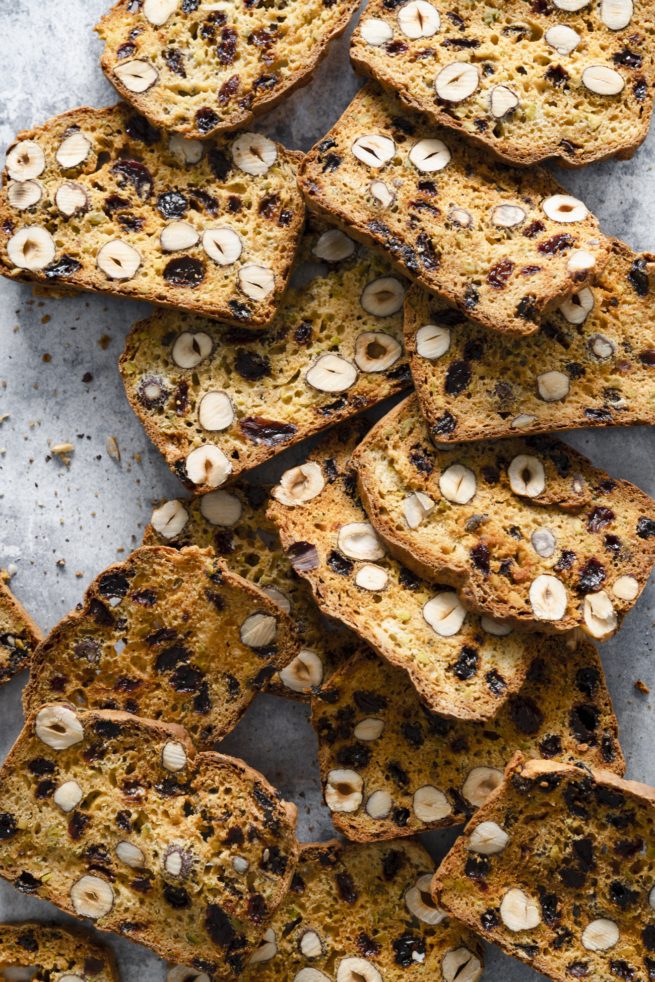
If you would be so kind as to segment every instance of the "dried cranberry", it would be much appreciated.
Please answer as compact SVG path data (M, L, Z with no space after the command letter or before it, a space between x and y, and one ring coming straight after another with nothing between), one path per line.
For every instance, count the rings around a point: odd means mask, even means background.
M485 576L489 574L490 570L490 557L488 547L482 543L480 543L471 549L471 557L474 566L482 572Z
M237 50L238 36L237 32L233 28L225 27L222 32L220 41L216 50L219 62L223 65L229 65L233 63L235 59Z
M240 429L251 442L257 445L276 446L288 442L297 433L297 429L292 423L283 423L258 417L247 417L240 421Z
M509 259L505 259L498 262L489 272L487 277L487 281L494 289L504 289L506 286L515 268L515 264Z
M544 231L546 227L544 223L538 220L525 227L522 234L528 238L535 238L536 236Z
M560 253L569 249L574 245L575 241L572 235L565 233L561 233L539 243L538 248L539 253L550 255Z

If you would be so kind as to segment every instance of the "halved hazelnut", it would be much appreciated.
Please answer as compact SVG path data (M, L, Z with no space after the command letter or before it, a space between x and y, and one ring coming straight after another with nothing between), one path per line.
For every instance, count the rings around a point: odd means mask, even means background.
M445 143L439 139L427 138L415 144L410 151L409 160L420 172L431 173L441 171L447 167L451 159L451 152Z
M249 647L254 648L263 648L273 643L277 634L277 622L276 618L269 614L259 612L248 616L241 626L240 631L240 637L242 642Z
M36 141L30 140L25 140L14 145L9 151L6 158L6 167L9 177L13 180L22 182L39 177L44 170L46 164L44 151Z
M121 840L116 847L116 853L119 859L126 865L132 868L142 868L145 864L145 855L142 849L133 843L126 840Z
M437 325L424 325L417 331L415 339L417 355L431 361L435 361L444 355L449 350L451 343L451 333L448 327Z
M178 8L179 0L144 0L142 11L147 20L154 26L158 27L164 25L172 15Z
M316 689L321 685L324 675L324 667L321 658L315 651L308 649L302 649L299 653L279 674L280 679L287 688L294 692L306 694Z
M235 412L231 399L227 393L222 391L213 391L205 394L200 401L198 408L198 420L202 428L210 432L220 432L228 429L235 422Z
M320 236L313 250L314 255L326 262L333 263L339 262L351 257L354 253L356 248L355 243L344 233L338 229L331 229Z
M336 769L329 772L325 790L325 798L328 808L334 812L352 813L358 810L362 803L363 797L363 778L353 770L341 769Z
M161 247L164 252L170 252L183 251L193 247L198 243L200 236L196 229L189 223L185 221L175 221L168 224L162 231L160 235L160 241Z
M504 637L509 636L512 632L511 626L491 618L485 615L481 617L480 623L483 630L492 636L497 637Z
M640 589L640 585L635 577L629 575L625 575L618 578L614 583L612 587L612 591L616 597L622 600L629 601L635 600L639 593Z
M490 92L490 110L492 115L497 119L502 119L519 106L519 98L512 89L505 85L495 85Z
M366 522L353 522L345 525L340 528L337 539L337 547L346 557L358 561L375 561L384 558L385 550L372 525Z
M271 961L276 955L278 950L275 931L270 927L264 934L262 939L258 947L251 956L248 961L249 965L265 963Z
M440 924L447 915L435 905L431 895L432 873L420 875L415 883L407 889L404 896L405 904L410 914L422 922L434 926Z
M500 906L500 914L503 922L508 929L513 932L521 932L534 929L541 923L541 918L539 904L520 889L516 888L508 891L504 896Z
M379 169L385 166L394 157L396 150L394 140L379 134L370 134L356 139L353 143L351 148L354 155L359 161L372 168Z
M576 31L567 25L557 24L548 29L545 33L544 38L547 44L563 56L567 56L575 50L580 43L581 37Z
M169 149L180 163L192 165L197 163L202 159L204 151L204 147L201 141L194 139L186 139L179 134L174 133L169 136Z
M418 528L429 514L435 509L435 502L428 496L421 492L414 492L402 501L402 505L403 513L408 526L412 530Z
M597 360L604 361L610 359L616 354L616 345L612 340L600 334L595 334L589 340L588 345L591 352Z
M588 210L585 204L578 199L569 195L561 194L556 194L545 199L542 203L543 210L549 219L562 223L572 223L582 221L588 216Z
M55 194L55 203L59 211L66 217L71 217L88 209L88 197L84 188L79 184L71 182L64 182L57 190Z
M271 586L261 588L264 593L282 610L286 613L291 613L291 603L286 595L276 587Z
M483 966L479 958L471 952L467 947L462 947L447 952L442 961L443 982L478 982L482 975Z
M349 957L342 960L338 967L336 975L336 982L383 982L383 978L380 972L371 962L359 957Z
M198 367L213 351L213 342L210 336L203 332L183 332L176 339L172 347L171 356L176 365L184 369L192 369Z
M459 633L466 618L467 612L455 592L447 591L438 594L426 603L423 608L423 617L430 627L441 637L450 637Z
M117 64L113 69L113 73L129 92L142 93L148 90L158 81L159 73L152 63L144 59L137 59Z
M576 275L580 273L588 272L596 267L596 257L588 251L583 249L579 249L570 254L567 264L567 269L571 274Z
M508 845L510 838L508 834L495 822L491 821L485 821L476 826L470 834L466 847L469 850L485 856L500 854Z
M503 782L503 771L497 768L482 766L477 766L470 771L462 787L463 796L475 807L480 809L494 790Z
M599 640L603 640L613 635L617 629L618 623L617 615L611 600L605 590L585 596L583 611L584 621L588 633L593 637Z
M441 473L439 484L441 493L445 499L452 503L463 505L471 501L477 492L477 482L474 472L464 465L454 464Z
M373 592L381 592L386 589L389 581L388 572L381 567L373 564L365 564L358 569L355 578L355 582L358 587Z
M257 301L261 301L271 294L275 288L275 275L271 269L260 265L252 264L241 267L238 276L239 282L239 286L243 293L251 299Z
M477 66L469 62L454 62L442 68L435 81L435 88L438 97L445 101L458 103L470 97L477 89L479 85L479 70Z
M590 3L590 0L553 0L556 7L567 12L576 12L582 9Z
M613 96L621 93L625 87L625 81L622 75L614 69L607 65L598 64L590 66L585 69L582 75L582 81L584 86L595 94L606 96Z
M560 310L567 322L576 325L583 324L594 308L595 301L593 292L589 288L586 288L573 295L560 305Z
M516 495L531 498L535 498L542 494L546 486L545 468L539 458L529 455L520 454L513 458L508 468L508 477L511 489Z
M158 508L153 511L151 518L151 523L155 531L167 539L173 539L177 537L187 524L190 515L179 500L171 500L166 502Z
M86 160L91 149L91 142L87 136L80 130L75 130L63 139L58 148L55 155L56 160L62 169L69 169L78 166Z
M64 812L67 813L73 810L81 801L84 796L84 792L78 782L74 780L70 780L65 782L56 789L53 796L54 803Z
M284 472L279 482L272 492L273 497L282 504L291 507L303 504L318 496L323 490L325 486L325 480L320 465L315 462L308 462Z
M299 942L299 948L301 953L305 958L310 959L319 958L323 953L323 946L319 936L315 930L307 930L302 935Z
M366 742L372 742L380 738L384 730L385 725L384 720L372 717L368 717L358 723L353 732L356 739Z
M531 543L534 550L541 558L550 558L555 552L557 540L553 532L549 528L541 527L533 532L531 538Z
M367 373L376 373L386 371L399 360L402 353L402 346L396 339L383 332L365 332L357 337L355 344L355 362L361 371Z
M390 207L393 203L396 197L394 192L382 181L375 181L371 183L369 190L372 195L378 203L384 208Z
M190 452L186 459L186 473L189 480L197 486L219 487L225 483L232 471L232 464L223 451L211 445L205 445L197 448Z
M438 32L441 22L440 14L434 6L426 0L413 0L402 6L398 14L398 23L403 34L412 40L431 37Z
M242 517L243 505L237 496L226 491L218 490L202 497L200 501L200 511L204 518L214 526L227 527L234 527Z
M208 256L221 267L227 267L237 262L242 255L243 245L241 238L235 231L227 227L218 227L205 230L202 237L202 246Z
M170 876L177 878L182 878L187 877L193 866L193 856L179 844L173 843L167 848L163 858L162 864L164 872Z
M36 716L35 727L36 736L45 744L55 750L64 750L84 740L84 729L74 711L62 705L51 705L41 709Z
M633 0L602 0L601 5L601 18L608 29L616 31L622 30L628 26L632 19L634 11L634 5Z
M511 421L510 425L512 429L525 429L529 427L534 423L535 423L537 418L533 415L524 413L518 415Z
M541 374L537 378L537 388L539 397L546 402L552 402L563 401L569 395L570 389L570 380L567 375L559 371L551 371Z
M360 31L362 39L371 46L380 46L391 40L393 36L393 30L390 24L379 18L367 18L360 23Z
M26 210L38 203L41 199L43 193L42 188L39 182L35 180L29 180L25 181L13 181L9 184L7 192L7 198L11 207L21 211Z
M390 795L385 790L379 790L372 793L369 797L367 801L365 810L369 817L375 820L382 820L388 817L393 806L393 801Z
M120 239L114 239L105 243L97 253L96 262L99 269L110 279L124 281L133 278L141 265L141 257L138 251L128 243Z
M533 613L538 620L551 621L559 621L565 616L568 603L568 597L566 588L560 579L550 574L542 574L535 579L530 586L529 597Z
M402 310L406 291L404 285L394 277L381 277L367 284L362 293L360 302L364 310L373 316L385 318L394 315Z
M448 218L451 223L460 228L471 228L474 222L472 214L465 208L458 206L454 206L449 209Z
M345 359L335 354L329 353L320 356L306 373L305 379L311 387L321 392L336 393L344 392L355 384L358 373L356 367Z
M582 944L587 950L595 952L601 952L609 950L617 944L620 938L620 932L616 923L608 919L602 918L593 921L587 925L582 935Z
M452 813L452 807L445 794L440 790L430 785L425 785L415 792L413 798L413 812L419 820L427 824L440 821Z
M54 240L47 230L39 226L33 225L21 229L8 240L6 248L10 262L17 268L32 271L39 271L45 268L54 260L56 249Z
M232 155L235 165L244 172L252 176L264 176L277 161L278 151L276 143L261 134L251 133L245 133L238 137L232 145Z
M521 207L517 205L504 203L493 208L491 215L491 221L496 227L509 228L516 227L524 221L527 216L525 210Z
M81 917L86 917L97 920L111 912L114 902L114 893L111 884L97 876L85 875L74 883L70 891L70 898L75 912Z
M162 752L162 764L165 769L174 772L178 772L184 769L187 763L187 756L186 751L183 745L176 741L168 741L164 746Z

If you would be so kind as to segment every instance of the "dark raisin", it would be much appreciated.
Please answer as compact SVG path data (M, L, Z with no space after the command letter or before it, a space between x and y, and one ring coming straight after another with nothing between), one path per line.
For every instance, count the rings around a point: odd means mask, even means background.
M401 726L401 732L404 737L411 746L416 749L420 748L424 743L424 736L419 723L403 722Z
M354 563L336 550L332 550L327 559L328 566L337 574L345 576L350 576L354 569Z
M482 928L487 931L491 931L500 925L500 919L497 912L493 910L488 910L482 913L480 920Z
M313 544L306 542L298 542L292 544L287 550L287 556L293 567L296 572L301 573L308 572L318 568L320 565L317 549Z
M482 572L486 576L490 573L490 557L488 547L482 543L480 543L472 548L470 554L474 567Z
M251 352L241 348L237 353L235 359L235 368L238 374L243 378L249 381L256 381L271 375L271 368L269 359L265 355L261 355L256 352Z
M337 762L344 767L358 769L363 769L370 763L371 753L370 749L359 744L352 745L340 748L337 754Z
M171 884L165 883L163 887L163 892L164 898L169 905L176 909L184 909L191 907L191 901L188 893L184 888L172 886Z
M639 353L639 361L643 364L649 367L655 367L655 349L648 349Z
M532 295L527 295L521 299L516 309L516 315L524 320L535 321L538 313L536 306L536 298Z
M51 761L42 757L38 757L28 761L28 768L31 773L36 776L43 776L55 773L55 764ZM2 836L0 830L0 838Z
M471 310L478 306L479 300L479 294L477 289L473 284L468 284L465 289L464 296L464 305L467 310Z
M468 646L464 646L457 660L452 667L452 671L458 679L464 681L474 677L477 673L479 665L479 658L477 649Z
M166 64L171 72L183 78L188 77L184 66L184 57L182 53L179 49L169 48L163 51L163 57Z
M406 969L411 966L424 961L426 948L423 938L407 932L392 942L395 955L395 963Z
M177 219L183 217L187 210L188 206L187 198L181 193L177 191L169 191L159 195L157 199L157 207L161 215L167 219Z
M235 97L239 90L240 86L240 78L238 74L235 74L225 81L221 86L218 93L218 105L225 106Z
M14 882L14 886L21 892L27 894L31 894L36 892L42 884L42 881L34 877L33 875L26 871L22 871L21 873Z
M538 220L531 223L523 229L522 234L526 237L531 239L544 232L546 227L544 223Z
M389 761L386 766L386 771L395 783L400 787L407 787L409 784L409 776L402 766L396 761Z
M512 721L518 730L522 733L532 735L538 733L544 721L544 715L533 700L526 696L515 696L510 699L509 710Z
M134 188L138 196L141 200L145 200L152 194L153 188L153 179L150 171L142 162L129 159L120 159L111 169L111 173L116 176L118 186L123 189L131 184Z
M239 424L241 430L248 439L256 445L263 445L271 447L289 442L297 432L297 428L292 423L283 423L258 417L248 417L241 420Z
M218 114L209 107L203 107L196 112L195 117L196 127L201 134L206 134L216 127L220 121Z
M487 276L487 281L494 289L504 289L512 274L515 268L515 264L510 259L505 259L498 262L489 272Z
M648 518L642 516L638 521L636 530L639 537L643 539L649 539L655 536L655 519Z
M549 735L541 741L539 747L540 753L544 758L549 759L559 756L562 752L562 745L561 738L556 735Z
M591 558L580 571L577 588L578 592L583 595L599 591L606 579L606 571L604 566L595 558Z
M609 895L610 901L622 910L627 910L635 905L639 899L639 891L630 889L627 885L615 880L610 885Z
M613 62L617 65L627 67L631 69L638 69L642 67L643 61L642 56L636 52L632 51L629 48L625 47L620 51L615 53L612 58Z
M548 69L544 76L546 80L556 87L563 88L567 86L567 82L570 77L567 71L560 65L551 65Z
M369 690L356 690L353 695L354 701L361 712L371 715L385 710L388 706L388 701L384 696Z
M11 813L3 812L0 815L0 840L6 840L11 838L17 833L17 825L15 817Z
M575 241L572 235L565 233L560 233L539 243L537 247L538 251L543 254L551 255L560 253L569 249L574 245Z
M62 254L62 256L46 267L43 271L47 278L64 278L72 276L82 268L82 264L77 260L66 254Z
M633 88L633 92L637 101L643 102L647 96L648 88L647 80L642 76L635 81Z
M472 375L470 363L462 360L458 360L449 364L444 385L445 392L449 395L458 395L467 389L470 384Z
M357 900L359 895L352 877L349 872L340 872L335 876L339 894L343 901L349 904L354 904Z
M432 425L431 430L432 434L436 437L448 435L456 430L457 420L450 412L446 412Z
M223 65L229 65L233 63L235 59L237 50L238 34L233 28L225 27L222 32L220 41L216 50L219 62Z
M163 274L165 280L175 286L188 287L194 288L200 285L205 279L205 268L204 263L197 259L188 257L179 257L170 260L164 269Z
M232 946L236 938L235 930L229 919L228 915L217 904L212 904L207 907L205 918L205 928L213 943L220 947L227 948Z
M615 520L615 514L611 509L601 506L597 506L590 514L587 524L587 529L591 532L598 532Z
M644 297L649 294L649 279L647 271L647 264L645 259L640 258L634 261L627 276L628 280L635 290L638 295Z

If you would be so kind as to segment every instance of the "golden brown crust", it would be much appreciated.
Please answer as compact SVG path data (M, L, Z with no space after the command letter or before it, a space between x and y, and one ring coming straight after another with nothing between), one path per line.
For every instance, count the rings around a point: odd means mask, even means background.
M40 628L14 596L5 580L0 575L0 683L7 681L17 673L28 666L33 651L43 638L43 634Z

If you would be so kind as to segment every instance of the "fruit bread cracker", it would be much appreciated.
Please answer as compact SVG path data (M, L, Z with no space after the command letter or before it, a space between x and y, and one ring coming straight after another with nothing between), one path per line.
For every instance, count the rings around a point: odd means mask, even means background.
M467 828L437 872L433 886L434 901L457 916L485 938L557 982L570 982L570 978L647 980L655 975L655 921L652 864L655 791L647 786L623 780L606 771L592 771L582 765L524 760L520 755L509 765L503 785L495 792Z
M540 316L592 282L608 261L610 246L584 203L566 193L546 170L519 170L495 163L488 152L466 144L454 134L406 111L398 101L371 84L361 90L328 135L309 152L300 168L300 185L311 209L350 230L351 234L382 251L401 271L458 306L484 327L517 336L536 332Z
M26 714L48 701L65 700L77 706L127 711L144 717L182 724L198 745L210 747L234 728L257 692L266 687L271 676L298 654L290 618L259 588L230 571L214 556L195 548L179 550L156 546L139 548L124 563L109 568L88 588L83 607L57 625L35 653L29 682L23 697Z
M286 895L297 860L294 806L286 803L261 775L240 761L212 752L196 754L184 729L146 720L121 712L79 711L53 702L31 715L0 772L0 874L22 892L48 900L65 911L150 948L163 957L190 965L217 979L235 978L266 929L271 917Z
M435 123L450 127L517 165L529 165L553 156L571 167L610 157L629 158L646 137L652 115L654 67L652 38L655 27L654 9L650 0L482 0L465 0L452 9L440 2L369 0L353 42L351 56L356 67L399 96L408 109L423 111Z
M342 33L359 4L359 0L275 0L271 3L230 0L219 5L190 0L118 0L95 28L105 43L100 66L121 95L157 126L199 139L250 124L254 117L271 109L297 87L306 84L326 53L331 40Z
M229 490L219 490L197 498L165 501L156 507L144 534L144 545L168 545L175 548L194 546L213 549L232 571L254 583L291 617L298 639L300 650L288 665L272 677L268 690L284 696L305 700L330 677L336 666L364 647L356 636L320 613L308 584L295 573L281 546L277 529L267 516L268 489L244 481L231 486Z
M102 982L119 982L118 968L111 949L97 942L91 934L78 928L31 921L0 924L0 979L7 982L17 982L22 979L37 982Z
M569 759L624 774L625 766L617 735L618 727L599 657L592 643L582 639L575 650L566 650L563 641L554 638L542 645L540 653L531 665L523 688L500 707L496 716L483 724L445 719L425 709L405 675L373 654L357 656L341 667L313 700L313 724L318 734L320 768L325 797L336 828L351 840L368 841L387 839L465 823L502 780L504 768L517 749L532 757Z
M7 154L0 203L0 273L46 285L104 292L222 318L234 323L261 325L272 320L285 288L303 224L304 206L296 184L297 156L259 134L244 133L202 144L167 135L152 126L123 104L104 109L79 108L54 118L41 127L20 133Z
M655 501L632 484L609 476L567 445L547 437L479 442L435 450L415 395L387 414L367 435L352 457L364 505L372 524L393 555L416 574L434 582L446 582L459 589L464 604L511 627L558 632L579 628L600 641L613 635L646 586L655 561Z
M428 584L390 556L368 520L356 492L356 477L349 461L359 435L341 432L324 441L305 463L286 472L274 490L269 515L279 529L283 547L295 570L309 581L320 609L340 620L393 665L405 671L429 708L447 717L484 721L493 717L501 704L522 687L532 659L548 642L545 638L509 633L494 620L468 613L451 587Z
M187 486L202 493L216 488L294 444L409 387L411 378L403 346L403 302L407 285L391 272L389 265L336 229L306 235L297 274L310 277L304 285L290 290L276 319L264 333L233 329L194 315L160 312L133 327L119 365L130 404L170 467Z
M651 282L655 269L655 256L635 253L618 240L613 240L611 259L595 286L584 289L544 318L537 333L527 338L510 339L488 333L452 306L416 287L408 293L405 305L405 342L421 407L436 442L444 443L591 427L655 424L655 307Z
M42 632L23 607L18 602L0 575L0 683L7 681L20 671L28 666L32 653L43 637Z

